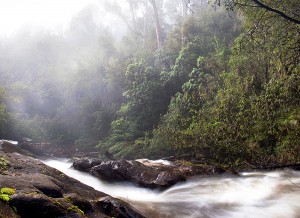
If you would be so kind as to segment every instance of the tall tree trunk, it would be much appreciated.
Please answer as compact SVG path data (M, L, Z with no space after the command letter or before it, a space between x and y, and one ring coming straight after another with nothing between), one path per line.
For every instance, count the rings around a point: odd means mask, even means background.
M143 12L143 36L144 34L143 41L143 45L145 48L146 39L147 31L149 20L148 14L150 13L150 10L148 2L145 2L145 10L141 12Z
M181 0L182 4L182 9L181 14L182 12L182 17L186 17L188 13L188 7L189 1L187 0Z
M136 16L136 12L134 8L134 4L133 0L128 0L130 10L132 18L132 22L135 30L137 29Z
M157 41L157 46L159 50L162 47L163 41L161 26L159 20L159 18L157 6L155 0L149 0L149 1L153 8L155 24L156 33Z
M187 17L188 13L188 9L189 5L188 7L190 1L188 0L181 0L182 8L181 14L183 19L185 19ZM184 32L184 28L182 24L181 35L181 45L182 47L185 46L187 40L185 35Z

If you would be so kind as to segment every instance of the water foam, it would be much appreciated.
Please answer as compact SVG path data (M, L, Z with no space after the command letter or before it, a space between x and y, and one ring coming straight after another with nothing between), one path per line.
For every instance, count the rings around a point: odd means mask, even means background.
M238 176L195 177L186 182L180 183L162 192L142 188L126 183L107 183L96 178L86 173L79 172L71 168L71 163L65 160L49 160L44 162L50 166L58 169L68 175L98 190L127 201L148 217L197 218L201 217L208 218L263 218L267 217L272 218L296 218L300 216L300 172L288 170L283 171L263 172L246 172Z

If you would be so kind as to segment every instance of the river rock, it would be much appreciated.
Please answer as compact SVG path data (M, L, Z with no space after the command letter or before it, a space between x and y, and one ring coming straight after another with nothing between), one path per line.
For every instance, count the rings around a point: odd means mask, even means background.
M138 161L130 160L113 160L105 161L93 159L94 160L84 159L75 161L73 165L75 169L91 173L93 175L99 178L107 181L118 182L124 182L122 181L131 182L137 184L143 187L164 189L169 187L177 183L177 182L184 181L188 178L195 175L208 175L219 174L225 172L225 170L221 168L213 166L196 166L180 164L171 164L167 165L155 162L145 161L142 163Z
M39 160L14 153L6 153L0 150L0 158L9 162L4 171L0 171L0 188L10 188L15 190L15 194L11 195L8 202L0 201L0 217L9 217L36 218L41 217L45 218L60 217L104 217L111 217L111 211L107 212L99 207L99 201L104 197L110 197L111 201L114 199L106 194L98 191L68 176L57 170L45 165ZM129 205L120 203L121 207L129 211L133 208ZM118 210L114 210L114 217L123 217L122 213Z
M94 158L80 158L82 159L75 160L73 163L73 167L77 170L85 172L89 172L94 166L97 166L101 164L102 162L102 160Z
M96 207L103 211L106 215L107 214L112 217L125 218L145 218L144 216L140 214L131 206L127 203L121 200L117 199L108 196L100 199L96 202Z
M84 159L80 159L73 162L73 167L77 170L85 172L89 172L90 171L92 167L91 162L92 161L86 158L82 158Z
M91 211L93 208L93 206L91 202L90 202L86 199L81 196L78 196L80 195L73 193L68 194L64 195L65 200L66 199L74 205L81 209L85 212Z
M18 153L23 155L30 156L34 157L34 155L30 152L21 148L16 141L16 143L14 143L10 141L4 140L0 140L0 150L1 150L7 153Z
M46 195L33 193L27 194L21 193L23 194L17 194L12 196L11 198L10 205L13 207L17 208L17 212L23 217L28 217L37 218L41 217L46 218L59 217L67 215L64 209L58 205L54 203L56 202L50 198L49 199Z

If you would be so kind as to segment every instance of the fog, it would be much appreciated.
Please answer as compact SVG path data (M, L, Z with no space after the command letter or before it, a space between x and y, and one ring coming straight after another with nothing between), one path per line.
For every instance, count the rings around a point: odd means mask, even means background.
M20 125L14 125L14 132L20 132L24 136L40 138L59 137L59 135L50 136L43 132L42 128L58 129L59 134L66 136L73 131L67 129L77 125L75 120L84 119L77 122L86 122L85 110L94 104L93 112L97 111L94 107L99 107L99 103L102 98L104 88L104 63L109 61L115 49L114 42L121 39L126 32L124 23L118 14L108 13L104 1L86 0L22 1L0 1L0 73L2 87L5 87L8 97L9 111L15 114ZM61 124L55 123L63 118L68 121ZM86 106L87 99L92 103ZM60 131L66 128L65 134ZM114 31L118 32L118 35L114 35Z
M10 35L16 32L21 28L35 28L50 29L55 30L55 28L66 28L73 16L77 13L84 7L89 4L96 4L96 1L92 0L57 0L47 1L28 0L24 1L20 0L15 0L5 1L1 0L0 5L0 34L5 35Z
M17 140L23 137L33 138L37 141L50 141L60 144L76 144L92 148L111 133L111 124L122 112L118 112L125 101L124 95L129 82L126 78L126 67L137 59L150 58L158 48L158 29L161 29L160 38L167 38L167 33L173 31L181 22L182 14L180 1L157 1L156 5L157 11L155 19L154 7L150 1L121 0L123 1L72 0L38 1L34 0L24 1L0 1L0 75L1 83L7 94L7 110L10 114L6 133L8 138ZM167 96L164 105L156 114L153 122L158 122L161 113L165 113L171 96ZM182 39L177 38L174 45L180 49ZM206 6L203 12L213 10ZM153 124L149 123L149 127L153 128Z
M98 23L99 21L108 25L112 24L116 17L111 16L111 14L106 13L105 1L93 0L30 0L23 1L21 0L12 0L8 1L0 0L0 35L8 37L16 33L21 29L31 30L33 32L45 30L58 34L63 32L68 29L71 21L83 8L89 6L98 8L98 16L94 16ZM124 1L118 1L120 5L125 7Z

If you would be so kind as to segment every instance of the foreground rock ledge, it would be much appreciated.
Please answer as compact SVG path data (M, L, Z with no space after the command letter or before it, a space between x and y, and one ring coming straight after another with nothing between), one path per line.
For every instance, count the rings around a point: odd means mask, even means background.
M168 165L160 164L151 162L147 160L138 161L130 160L132 161L125 160L107 161L103 161L99 159L91 159L85 158L76 161L72 164L74 168L81 171L88 172L97 177L109 181L118 181L116 182L128 181L139 185L143 187L158 189L164 189L169 187L181 181L185 181L187 179L192 176L199 175L212 175L224 173L227 171L219 167L214 166L210 166L190 165L175 163Z
M38 160L17 154L13 153L6 153L0 150L0 158L5 159L10 162L8 166L0 175L0 188L7 187L15 189L15 194L11 195L9 202L0 201L0 217L13 217L35 218L74 217L132 217L144 217L128 204L120 200L114 198L85 185L74 179L69 177L57 170L47 166Z

